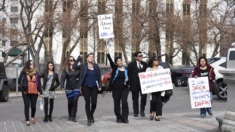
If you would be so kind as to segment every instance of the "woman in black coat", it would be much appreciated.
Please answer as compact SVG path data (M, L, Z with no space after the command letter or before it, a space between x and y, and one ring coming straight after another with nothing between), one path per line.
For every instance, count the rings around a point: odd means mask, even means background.
M81 64L83 65L77 66L77 65L79 61L78 60L74 63L73 68L76 69L80 69L80 73L78 86L79 88L82 87L82 89L81 90L84 96L85 102L85 108L87 116L88 122L87 120L87 125L90 126L91 126L91 122L94 123L94 121L95 121L93 116L96 108L97 103L98 91L101 91L102 84L100 70L98 64L94 63L94 56L91 52L87 57L87 63ZM90 104L91 102L91 106L90 108Z
M69 116L68 120L70 121L77 122L76 118L77 106L78 99L80 95L80 87L77 87L79 80L79 67L76 68L78 69L74 69L73 67L75 60L75 58L71 56L70 56L68 61L67 62L66 66L63 71L61 78L61 89L65 90L63 89L65 88L64 84L65 80L67 80L65 92L66 92L66 96L68 100L68 112ZM81 56L80 55L77 61L78 63L81 59Z
M126 67L124 66L123 65L122 59L120 57L116 57L115 60L115 64L113 61L109 53L108 48L107 51L107 57L110 63L112 69L112 73L111 80L109 86L109 90L112 91L112 94L114 102L114 110L117 120L116 122L119 123L127 123L129 122L128 119L129 112L128 103L127 101L129 92L128 87L128 72ZM120 102L122 99L122 113L120 110Z
M59 80L58 75L54 70L54 63L52 62L48 62L47 65L46 69L44 73L40 75L40 78L43 78L43 88L42 86L43 91L44 105L44 109L45 117L43 121L46 122L49 120L51 123L52 121L52 115L54 103L54 100L56 96L55 94L55 90L60 84ZM50 100L50 104L49 115L48 114L48 100Z

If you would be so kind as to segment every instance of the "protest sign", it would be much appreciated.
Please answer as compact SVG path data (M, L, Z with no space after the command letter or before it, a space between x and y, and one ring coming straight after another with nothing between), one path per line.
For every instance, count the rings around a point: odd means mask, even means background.
M108 14L104 15L98 15L98 19L99 33L99 39L112 38L114 38L113 25L113 15L111 14Z
M204 108L211 107L211 103L210 98L211 100L210 93L208 77L199 77L197 78L190 78L188 79L190 92L191 104L192 109L199 108Z
M168 90L173 89L171 77L170 73L170 69L164 69L160 70L152 71L141 73L139 73L139 77L141 86L141 89L143 94L155 92Z

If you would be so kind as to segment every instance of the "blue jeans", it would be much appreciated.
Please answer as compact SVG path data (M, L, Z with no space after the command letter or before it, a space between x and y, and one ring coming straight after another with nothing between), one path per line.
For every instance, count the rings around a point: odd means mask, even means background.
M206 116L206 110L208 113L209 114L213 113L212 112L211 107L207 108L200 108L200 115L202 116ZM212 92L210 92L211 101L211 105L213 100Z

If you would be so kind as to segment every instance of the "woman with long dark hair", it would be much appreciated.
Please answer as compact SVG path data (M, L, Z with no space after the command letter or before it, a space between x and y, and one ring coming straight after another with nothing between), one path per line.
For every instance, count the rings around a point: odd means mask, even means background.
M207 59L204 57L200 57L197 65L194 69L194 74L192 76L196 78L199 77L208 77L209 82L210 92L211 104L213 99L212 93L213 87L213 82L211 81L215 80L215 77L214 68L207 63ZM212 111L211 107L209 108L201 108L200 111L201 118L204 118L206 115L206 110L211 117L213 115L212 112Z
M54 99L56 98L55 91L55 90L60 84L59 80L58 75L54 70L54 63L52 62L48 62L46 68L45 72L39 76L41 77L39 78L43 78L43 91L44 105L44 109L45 117L43 121L46 122L49 120L51 123L52 121L52 115L54 104ZM48 113L48 102L50 99L50 103L49 116Z
M67 80L66 85L66 89L65 89L67 100L68 98L68 112L69 116L68 120L70 121L77 122L76 118L77 108L78 99L80 94L80 87L76 86L78 85L79 77L79 72L80 68L79 67L75 70L73 67L74 61L75 63L75 58L71 56L70 56L66 64L66 66L63 71L61 78L61 88L63 91L65 87L64 86L65 80ZM82 56L79 56L77 61L79 62L82 58Z
M22 91L22 95L24 102L24 110L26 121L26 125L29 126L30 126L29 117L29 108L31 105L31 123L34 124L35 124L35 117L37 100L38 96L38 91L40 94L41 99L42 97L42 93L40 80L39 75L36 69L32 60L30 60L25 63L23 70L22 70L18 81L20 86L21 86Z
M84 96L85 102L86 103L85 108L87 116L88 122L87 120L87 125L90 126L91 126L91 122L94 123L95 121L93 116L96 108L97 103L98 91L101 91L102 84L100 70L98 64L94 63L94 54L90 53L87 57L87 63L85 63L81 65L78 67L77 65L79 61L78 60L75 62L73 67L76 69L77 66L80 70L79 82L78 86L79 88L82 87L82 89L81 90ZM90 105L91 103L91 107Z
M161 93L163 92L159 91L161 92L154 92L150 94L150 111L151 115L150 116L150 120L153 120L154 118L154 112L156 112L155 121L160 121L159 115L160 116L162 116L162 104ZM148 64L148 69L147 67L146 72L151 71L161 70L164 69L163 67L159 65L159 62L157 57L151 57Z
M115 122L120 123L127 123L129 122L128 119L129 112L128 101L127 102L129 92L128 87L128 73L127 69L123 64L122 60L120 57L116 57L115 60L115 64L113 61L109 53L109 52L108 48L106 51L108 60L109 60L112 70L112 75L110 81L111 79L109 86L109 91L112 91L112 94L114 102L114 110L116 117L117 121ZM120 103L122 100L122 112L121 110Z

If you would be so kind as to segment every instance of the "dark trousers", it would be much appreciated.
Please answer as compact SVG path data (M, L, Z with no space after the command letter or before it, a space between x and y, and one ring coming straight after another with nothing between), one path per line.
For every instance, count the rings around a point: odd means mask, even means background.
M141 108L141 112L144 112L145 110L146 103L147 99L147 94L142 94L140 88L138 90L134 91L132 91L132 96L133 104L134 114L138 114L139 112L139 93L141 96L141 106L140 104Z
M52 99L44 98L44 108L45 118L50 117L51 119L53 110L54 104L54 99ZM49 116L48 113L48 106L49 102L48 104L49 101L50 99L50 103Z
M36 110L36 106L37 102L38 94L26 94L22 92L22 95L24 103L24 110L26 121L29 121L29 108L31 105L31 117L34 118L35 116Z
M85 100L85 108L87 116L88 119L92 118L95 111L97 104L98 91L96 86L94 87L88 87L87 85L83 85L82 90L83 95ZM90 105L91 102L91 107Z
M77 106L79 95L74 94L76 95L73 96L66 99L68 99L68 111L69 117L76 117L77 110Z
M128 119L129 111L128 103L127 101L129 92L128 89L124 89L126 90L114 90L112 94L114 102L114 111L118 121L120 119L122 120L126 120ZM120 103L122 100L122 111L121 113Z
M161 116L162 114L162 105L161 92L154 92L156 93L152 93L152 100L150 102L150 113L155 112L156 112L156 116Z

